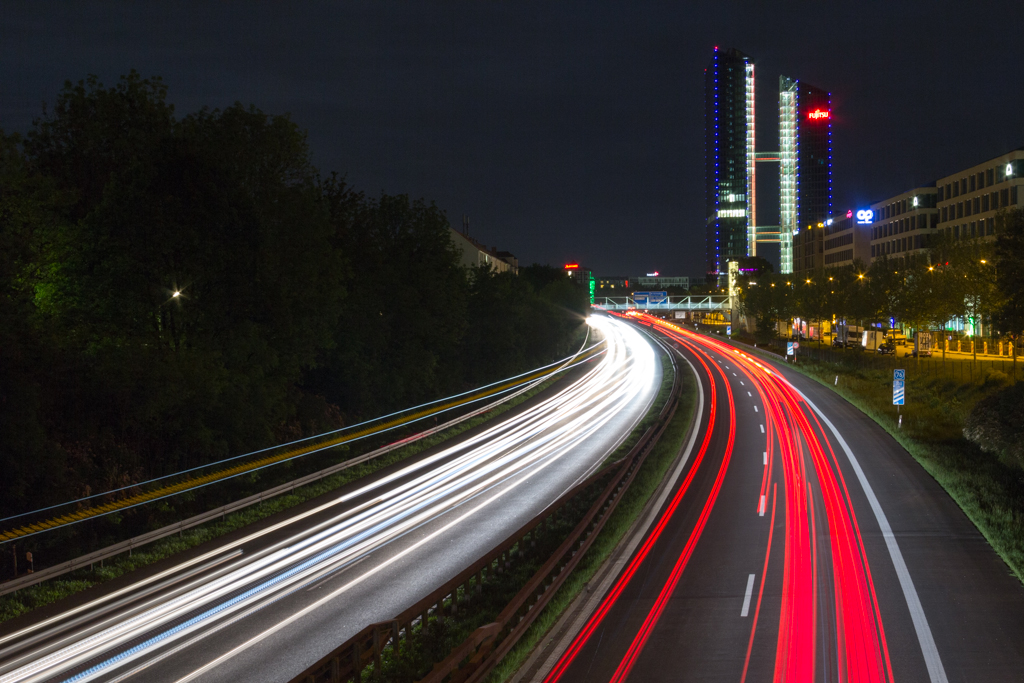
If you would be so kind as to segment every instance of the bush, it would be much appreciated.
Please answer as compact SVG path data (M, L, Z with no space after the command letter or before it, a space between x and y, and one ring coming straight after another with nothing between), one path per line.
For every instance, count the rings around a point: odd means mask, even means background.
M983 450L998 455L1002 462L1024 468L1024 382L1001 390L979 401L967 417L963 431L966 438L975 443Z

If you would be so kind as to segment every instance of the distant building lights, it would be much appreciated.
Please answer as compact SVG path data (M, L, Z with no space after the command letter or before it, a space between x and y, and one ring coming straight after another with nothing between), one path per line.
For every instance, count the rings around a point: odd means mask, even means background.
M1007 163L1005 171L1006 177L1012 177L1014 172L1012 163Z

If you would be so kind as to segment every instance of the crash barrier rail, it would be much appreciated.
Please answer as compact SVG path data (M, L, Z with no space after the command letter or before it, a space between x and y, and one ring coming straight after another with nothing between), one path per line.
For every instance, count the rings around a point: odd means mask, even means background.
M0 596L26 588L86 566L91 566L126 552L130 555L133 550L193 527L204 524L285 493L291 492L300 487L323 479L336 473L374 459L394 450L411 444L487 412L529 390L528 386L482 407L435 426L359 456L355 457L220 507L106 547L76 558L0 583ZM553 375L567 368L560 367L549 373ZM530 382L539 379L535 376Z
M387 650L397 656L413 636L415 627L425 628L431 618L442 620L458 613L460 597L464 602L481 593L487 581L508 571L546 529L550 529L563 507L603 478L611 480L572 532L493 622L480 627L432 669L419 683L439 683L450 675L452 683L478 683L517 644L593 543L674 414L681 391L681 381L674 356L670 353L674 375L671 392L655 423L649 427L625 457L596 472L574 487L448 582L392 619L367 626L293 679L290 683L339 683L362 680L363 670L373 665L374 676L380 677L382 656Z
M356 431L341 430L253 453L262 457L201 475L189 473L184 479L175 483L162 483L154 488L107 500L108 494L99 494L90 497L95 503L81 505L82 501L75 501L44 510L26 513L8 519L22 518L41 512L58 508L71 508L62 513L48 511L49 519L28 523L0 532L0 544L23 538L159 500L311 454L333 448L397 428L526 385L557 373L573 362L580 362L596 353L596 346L565 360L562 366L555 368L548 366L530 374L498 385L490 385L482 390L458 397L458 399L375 424ZM143 483L125 489L142 488ZM164 477L147 484L168 479ZM213 463L208 467L215 467L219 463Z

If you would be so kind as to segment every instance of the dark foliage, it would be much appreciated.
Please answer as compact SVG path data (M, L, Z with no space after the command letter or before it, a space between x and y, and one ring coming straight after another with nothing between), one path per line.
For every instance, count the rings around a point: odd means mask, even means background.
M1011 464L1024 469L1024 383L1017 383L978 401L966 419L964 425L964 436L975 443L983 450L997 455L1004 464Z
M133 72L108 89L94 78L67 86L25 139L0 134L0 469L0 516L126 485L414 404L554 360L576 340L586 306L583 293L544 267L527 268L521 277L466 271L459 264L444 213L434 205L400 196L364 197L335 176L323 181L312 164L304 132L285 116L271 116L241 104L176 118L160 79L144 79Z

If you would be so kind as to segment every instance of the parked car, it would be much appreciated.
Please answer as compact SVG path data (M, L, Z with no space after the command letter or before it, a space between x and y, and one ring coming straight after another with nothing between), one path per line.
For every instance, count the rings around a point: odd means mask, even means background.
M893 339L889 338L880 344L877 349L877 353L882 354L896 354L896 343Z

